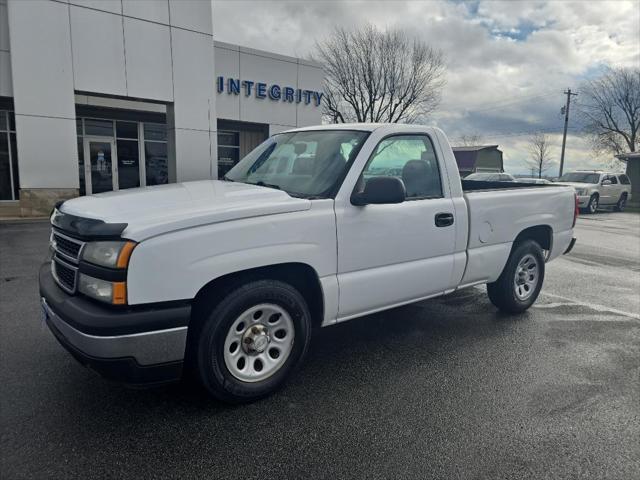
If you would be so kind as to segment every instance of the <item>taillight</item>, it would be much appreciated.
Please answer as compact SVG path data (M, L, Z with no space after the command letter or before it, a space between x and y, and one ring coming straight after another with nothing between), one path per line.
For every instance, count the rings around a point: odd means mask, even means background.
M572 228L575 227L578 215L579 215L579 202L578 198L577 193L574 193L575 206L573 219Z

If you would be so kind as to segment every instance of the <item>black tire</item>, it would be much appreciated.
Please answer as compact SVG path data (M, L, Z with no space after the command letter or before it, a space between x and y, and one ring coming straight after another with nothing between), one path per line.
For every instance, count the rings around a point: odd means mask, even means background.
M590 198L589 202L585 210L585 212L591 214L595 214L597 211L599 204L599 195L597 194L593 194Z
M200 381L210 394L222 401L229 403L245 403L254 401L271 394L283 385L286 380L301 362L307 351L311 335L311 317L305 299L295 288L283 282L272 280L257 280L246 284L232 291L211 309L207 319L200 330L197 340L196 369ZM230 372L225 363L224 354L224 344L227 333L238 316L251 307L264 303L272 303L284 308L294 323L295 334L291 352L283 365L268 378L255 382L241 381Z
M619 212L623 212L626 206L627 198L627 194L623 193L614 208L615 211Z
M539 244L532 240L525 240L515 245L503 270L500 276L495 282L487 284L487 290L489 298L493 305L502 311L508 313L515 314L523 312L529 308L536 300L543 285L545 269L545 264L543 252ZM537 262L537 282L532 291L526 299L520 299L516 291L515 280L519 264L528 255L533 256Z

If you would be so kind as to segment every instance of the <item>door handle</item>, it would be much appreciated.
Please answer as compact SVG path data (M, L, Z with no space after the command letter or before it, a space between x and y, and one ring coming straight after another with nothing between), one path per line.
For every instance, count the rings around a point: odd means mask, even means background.
M436 227L446 227L454 224L454 215L451 213L439 213L435 215L435 223Z

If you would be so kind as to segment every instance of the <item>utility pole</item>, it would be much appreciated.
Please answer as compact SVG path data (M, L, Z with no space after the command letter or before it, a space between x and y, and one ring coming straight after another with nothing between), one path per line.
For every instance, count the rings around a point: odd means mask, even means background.
M570 102L571 96L577 96L577 93L572 93L570 87L563 93L567 95L566 106L562 109L565 116L564 121L564 129L562 145L560 164L559 171L559 176L562 176L563 172L565 151L568 122L569 118Z

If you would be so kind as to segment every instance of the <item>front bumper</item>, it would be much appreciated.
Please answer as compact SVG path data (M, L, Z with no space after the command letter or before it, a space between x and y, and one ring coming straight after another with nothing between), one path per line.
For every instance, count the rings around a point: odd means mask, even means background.
M104 307L80 296L72 296L61 290L54 282L49 263L41 266L39 278L41 301L47 325L59 342L82 364L89 367L108 379L135 385L162 383L180 379L185 352L188 324L191 312L191 305L174 305L167 307L154 307L119 309Z
M590 198L590 196L588 195L583 195L585 196L579 195L577 196L578 202L578 206L581 208L586 208L589 202Z

